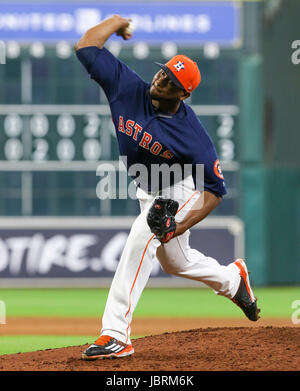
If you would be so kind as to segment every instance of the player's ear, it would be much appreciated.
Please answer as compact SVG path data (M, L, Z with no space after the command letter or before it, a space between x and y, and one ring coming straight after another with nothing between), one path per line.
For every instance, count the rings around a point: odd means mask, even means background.
M180 98L180 100L184 100L188 98L191 94L188 92L184 90L182 90L182 94Z

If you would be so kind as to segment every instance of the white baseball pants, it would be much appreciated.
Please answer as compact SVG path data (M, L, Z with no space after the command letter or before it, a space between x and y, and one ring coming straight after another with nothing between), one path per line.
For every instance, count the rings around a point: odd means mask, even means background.
M140 205L141 212L134 222L127 240L111 285L104 313L102 319L102 326L101 335L108 335L130 345L131 322L134 310L149 278L152 268L153 261L156 255L162 268L166 273L202 282L213 289L216 293L230 298L234 297L240 282L239 268L232 263L227 266L220 265L218 261L199 252L189 247L189 231L172 239L167 243L163 245L152 234L147 223L146 218L149 208L158 194L148 194L138 187L137 194ZM200 194L194 190L193 179L190 177L159 194L165 198L173 198L179 202L179 207L176 217L176 221L181 221L192 206Z

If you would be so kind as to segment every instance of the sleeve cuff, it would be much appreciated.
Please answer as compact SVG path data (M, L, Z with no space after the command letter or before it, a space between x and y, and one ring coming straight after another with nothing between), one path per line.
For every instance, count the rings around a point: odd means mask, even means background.
M89 46L91 47L86 47L79 49L76 51L76 55L79 60L83 65L89 73L91 73L91 69L94 62L95 62L96 58L99 53L101 49L95 46Z

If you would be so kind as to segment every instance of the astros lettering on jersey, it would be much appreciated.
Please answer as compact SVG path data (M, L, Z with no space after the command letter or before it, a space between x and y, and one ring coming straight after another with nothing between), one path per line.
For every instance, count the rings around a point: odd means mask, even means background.
M150 84L142 80L137 74L111 54L106 48L88 47L76 51L79 59L89 72L92 79L99 83L105 93L109 103L119 145L120 155L127 158L127 168L137 163L143 163L150 172L152 164L161 164L165 163L169 165L177 164L181 165L188 164L197 165L204 164L204 189L221 197L227 193L223 178L216 174L215 163L218 158L212 141L190 106L182 102L178 111L173 115L167 115L159 112L153 107L149 93ZM178 73L184 67L184 63L177 60L174 65ZM149 182L146 190L151 192L151 183ZM196 179L194 175L194 184L196 184Z

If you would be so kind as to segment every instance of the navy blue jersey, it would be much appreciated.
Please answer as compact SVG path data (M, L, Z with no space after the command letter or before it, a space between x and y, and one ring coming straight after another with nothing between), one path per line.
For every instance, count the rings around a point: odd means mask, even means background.
M226 189L215 148L210 137L193 111L188 105L182 102L177 112L173 115L159 112L154 108L149 92L150 84L145 82L132 70L125 64L112 55L107 49L93 46L80 49L76 52L78 58L85 67L92 78L101 86L105 93L109 103L119 145L120 155L126 158L127 169L136 164L144 164L151 173L151 166L166 164L170 167L176 164L181 166L184 174L184 166L192 167L191 173L194 179L195 186L213 193L219 196L226 194ZM204 183L197 184L196 175L196 166L204 164ZM147 191L156 191L151 181L151 174L147 180Z

